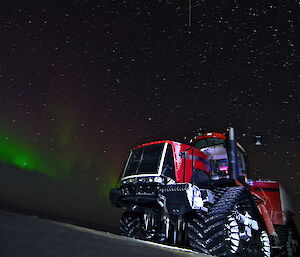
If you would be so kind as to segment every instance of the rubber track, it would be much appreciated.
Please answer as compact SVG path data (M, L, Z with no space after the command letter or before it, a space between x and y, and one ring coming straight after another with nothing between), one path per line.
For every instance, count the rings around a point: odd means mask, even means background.
M122 216L120 222L120 229L123 235L130 237L137 237L135 236L139 233L140 223L140 219L137 215L133 213L129 213L125 212Z
M225 238L224 223L226 220L228 215L236 203L240 201L244 196L247 192L248 189L243 187L229 187L231 188L226 188L223 192L219 190L219 199L215 205L210 210L207 215L202 213L196 213L194 217L193 216L188 224L188 230L190 245L194 248L208 254L219 256L230 256L230 254L225 244Z
M293 239L298 241L298 243L300 245L298 232L296 227L293 227L294 223L293 225L292 221L290 225L289 222L285 225L275 225L275 229L280 241L280 244L282 248L280 252L281 253L276 254L276 257L290 257L292 256L288 254L290 253L287 251L287 243L289 234L289 230L293 232ZM299 246L298 246L296 252L292 255L293 257L297 257L299 254Z

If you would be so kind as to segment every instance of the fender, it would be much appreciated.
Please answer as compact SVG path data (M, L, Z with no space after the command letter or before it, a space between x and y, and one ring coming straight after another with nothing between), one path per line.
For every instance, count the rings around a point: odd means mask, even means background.
M268 211L265 205L266 205L266 201L262 198L257 195L258 194L253 193L252 194L256 199L256 204L259 211L261 215L267 230L268 234L271 235L277 235L272 221Z

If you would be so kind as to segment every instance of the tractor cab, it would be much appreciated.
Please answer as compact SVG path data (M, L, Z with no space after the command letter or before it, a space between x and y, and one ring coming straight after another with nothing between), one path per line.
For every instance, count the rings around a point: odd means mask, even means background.
M189 145L167 140L160 141L143 144L132 149L123 173L122 178L123 183L147 182L160 182L165 184L184 183L190 182L201 185L205 184L209 179L210 174L209 169L209 165L207 155L199 150Z
M209 186L212 182L229 184L238 182L245 183L247 179L245 151L238 143L227 140L228 135L212 132L214 133L207 133L197 137L188 145L173 141L166 140L147 143L133 148L130 154L121 178L122 184L141 183L160 183L164 184L185 183L191 183L202 187ZM235 151L236 157L232 155Z
M228 147L228 142L225 134L221 133L211 132L213 133L206 133L195 138L190 142L193 146L207 155L209 163L209 169L211 173L211 179L216 181L221 180L223 181L230 178L228 155L229 150ZM247 171L245 151L240 144L236 143L237 157L237 178L242 182L246 181L247 176L246 169Z

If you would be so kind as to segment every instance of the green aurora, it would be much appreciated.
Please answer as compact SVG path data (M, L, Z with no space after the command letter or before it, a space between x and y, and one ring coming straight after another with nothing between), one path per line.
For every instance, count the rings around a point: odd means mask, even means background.
M70 169L72 165L69 161L59 158L53 153L47 153L42 151L36 146L27 142L19 136L17 137L10 132L0 129L0 161L11 164L15 166L24 170L33 171L38 172L53 178L60 176L64 176Z
M69 126L65 126L69 129L64 129L62 133L57 137L59 138L56 152L54 152L43 150L37 145L24 137L21 133L16 134L15 131L0 128L0 162L1 162L13 165L25 171L30 171L39 173L53 179L65 179L69 180L73 176L68 176L76 170L77 165L82 164L87 170L96 168L95 165L100 166L98 172L101 179L94 182L96 187L99 188L100 197L108 200L108 195L111 188L115 187L118 179L117 174L120 172L115 170L115 167L111 167L98 160L93 164L87 164L88 162L84 160L84 153L82 152L70 151L71 147L71 143L69 137L65 136L71 130ZM110 173L104 172L102 171L110 171Z

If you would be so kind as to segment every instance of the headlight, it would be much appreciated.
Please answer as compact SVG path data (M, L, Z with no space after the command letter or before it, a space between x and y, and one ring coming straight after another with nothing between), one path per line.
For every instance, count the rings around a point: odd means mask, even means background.
M136 179L135 178L132 178L128 179L122 181L123 184L134 183L136 182Z
M147 178L138 178L138 182L147 182Z
M128 183L135 183L135 178L130 178L132 179L128 179Z
M154 177L154 182L159 183L163 183L164 181L162 177Z
M122 181L123 184L136 183L138 182L143 183L160 183L160 184L164 183L164 179L161 177L139 177L137 178L132 178L126 179Z

